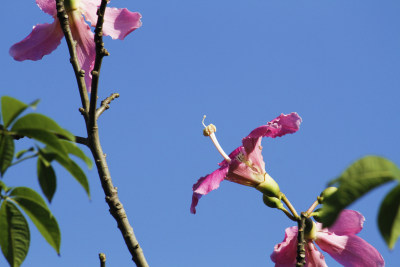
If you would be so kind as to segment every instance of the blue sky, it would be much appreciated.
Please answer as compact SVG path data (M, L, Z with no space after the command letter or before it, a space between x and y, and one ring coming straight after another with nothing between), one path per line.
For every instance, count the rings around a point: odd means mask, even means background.
M263 140L263 153L267 171L277 182L298 211L305 211L324 188L327 182L338 175L354 160L369 154L385 156L400 165L399 141L400 31L400 3L396 1L345 0L327 1L283 1L261 0L237 1L181 1L113 1L109 5L141 12L144 25L121 42L105 38L105 44L111 55L103 61L99 98L103 99L115 91L121 95L101 117L99 123L103 149L106 153L114 183L150 265L178 267L217 266L273 266L269 257L275 245L283 240L285 228L294 225L283 214L265 207L257 190L225 181L219 189L202 198L195 216L189 213L192 185L200 177L214 170L221 158L208 139L202 136L201 118L206 114L206 122L216 124L218 140L228 153L241 144L241 139L253 129L284 113L297 112L304 120L297 134ZM77 135L84 136L84 122L78 110L80 103L65 41L51 54L36 62L16 62L8 54L9 47L27 36L36 23L52 22L52 18L40 10L33 1L7 1L2 4L2 41L0 45L1 78L0 83L1 95L9 95L26 102L41 98L37 111L49 116ZM90 202L82 189L63 169L57 168L58 189L50 207L58 220L62 233L61 257L57 255L32 225L31 230L31 247L24 266L97 266L99 252L106 253L108 266L133 266L114 219L109 215L96 170L87 171L92 193ZM393 185L387 185L371 193L352 206L367 218L360 236L380 250L388 266L394 266L400 259L398 245L392 252L388 250L378 232L376 216L382 198ZM27 185L39 190L34 160L7 171L4 181L9 186ZM339 266L327 254L328 266ZM24 141L17 146L22 149L30 142ZM6 261L0 256L0 264Z

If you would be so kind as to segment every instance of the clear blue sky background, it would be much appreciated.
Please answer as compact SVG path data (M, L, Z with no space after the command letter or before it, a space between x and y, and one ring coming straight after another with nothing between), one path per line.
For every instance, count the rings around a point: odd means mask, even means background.
M400 60L400 1L345 0L325 1L285 1L259 0L237 1L218 0L114 1L109 6L123 7L143 13L143 26L122 41L104 40L111 55L103 61L99 99L118 91L121 96L99 120L101 138L113 179L138 239L151 266L191 267L204 266L273 266L269 257L275 244L283 240L285 228L294 225L283 214L265 207L257 190L224 181L220 188L201 199L196 216L189 213L192 185L200 177L214 170L221 158L208 139L202 136L201 118L206 114L207 122L217 125L219 141L228 153L241 144L241 139L253 129L283 113L298 112L304 120L298 133L280 138L263 140L263 153L267 170L300 212L306 210L330 179L334 178L356 159L368 154L382 155L400 164L399 140ZM35 24L53 21L51 17L41 11L33 1L4 1L2 5L0 55L1 68L0 93L28 102L41 98L37 111L46 114L77 135L84 136L84 122L78 110L80 102L64 39L57 50L37 62L16 62L8 54L9 47L27 36ZM87 171L93 198L89 201L81 187L63 169L57 168L58 188L51 207L60 225L62 233L61 257L57 256L31 223L31 247L24 266L98 266L98 252L106 253L108 266L133 266L129 254L114 220L109 214L96 170ZM389 267L397 265L400 260L399 244L392 252L388 250L378 232L376 217L380 203L392 185L376 190L352 206L367 218L360 236L380 250ZM10 186L29 185L39 190L35 170L35 162L31 161L9 170L3 180ZM339 266L327 254L328 266ZM17 147L24 148L30 142L24 141ZM1 255L0 266L6 263Z

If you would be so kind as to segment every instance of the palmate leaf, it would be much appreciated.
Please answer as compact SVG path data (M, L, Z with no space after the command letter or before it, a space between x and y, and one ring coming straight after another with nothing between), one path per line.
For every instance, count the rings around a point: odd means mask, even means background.
M7 260L11 267L17 267L21 265L25 258L28 252L30 241L30 233L27 221L23 215L15 205L6 200L2 202L0 210L0 244L3 254Z
M53 148L47 147L39 150L39 154L46 160L50 162L53 160L57 161L60 165L64 167L78 182L84 189L86 192L89 198L90 198L90 193L89 184L86 176L83 170L70 158L64 159L66 158L61 157L53 152Z
M93 164L92 163L91 159L85 155L85 153L74 143L68 141L62 140L61 141L69 154L71 154L81 159L85 162L89 169L91 169Z
M39 102L39 100L37 100L28 105L14 98L7 96L3 96L1 99L1 110L4 126L6 128L24 111L30 106L32 107L36 107L36 106Z
M395 244L397 240L400 235L400 183L388 193L384 199L380 207L378 215L378 224L380 232L389 248L393 249Z
M40 186L44 195L45 195L49 202L51 202L53 197L56 190L56 176L54 170L51 165L52 164L45 164L49 162L39 155L37 163L37 173Z
M10 130L18 133L22 130L40 130L55 133L63 136L69 140L74 141L76 137L68 131L62 128L53 120L48 117L41 114L34 113L30 113L18 119L14 124Z
M45 202L38 193L31 189L26 187L16 187L10 192L9 197L26 213L35 225L39 231L48 243L59 253L60 251L61 235L57 221L48 208Z
M324 199L323 206L321 210L321 221L324 227L328 227L333 224L341 211L346 207L371 190L389 181L396 180L396 179L400 181L400 169L392 162L382 157L374 156L367 156L352 164L351 166L344 171L340 177L332 181L330 185L336 183L338 186L338 190L330 196Z
M24 135L39 141L45 144L53 149L54 153L56 153L61 157L67 159L69 158L67 149L64 146L60 139L52 133L44 130L36 129L25 129L21 130L18 130L18 134Z
M14 141L12 137L10 135L0 134L0 175L3 176L5 172L11 164L14 156L14 149L15 151L14 145Z

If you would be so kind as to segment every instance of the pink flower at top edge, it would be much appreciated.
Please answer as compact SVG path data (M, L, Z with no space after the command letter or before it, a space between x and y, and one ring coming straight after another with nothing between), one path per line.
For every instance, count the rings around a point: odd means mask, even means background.
M282 114L275 119L255 129L246 137L242 139L242 145L233 151L229 156L229 158L219 163L220 168L211 173L199 179L193 186L193 193L191 207L191 213L195 214L198 202L201 197L218 188L220 183L225 179L239 184L256 187L266 180L266 177L269 177L265 170L265 164L261 152L261 141L262 137L269 137L273 138L282 136L290 133L294 133L298 130L302 120L296 112L286 115Z
M96 11L102 0L65 0L65 4L69 18L70 26L74 40L77 41L77 56L82 69L86 72L85 79L87 89L90 93L91 83L91 71L94 65L95 55L94 35L85 20L91 23L91 26L95 26L97 19ZM40 9L54 18L53 23L49 24L47 23L34 26L32 32L23 40L13 45L10 49L9 53L16 61L31 60L35 61L42 59L42 57L49 54L59 46L63 35L57 16L55 0L35 0ZM111 36L114 39L119 39L123 40L128 34L141 26L141 15L137 12L131 12L125 8L121 9L107 7L104 18L103 34Z
M351 210L343 210L334 225L328 228L323 228L321 223L314 223L317 230L315 240L308 240L305 247L306 251L306 267L323 267L327 266L323 255L316 247L314 242L324 251L326 252L338 262L344 266L349 267L375 267L384 266L384 260L379 252L375 248L360 237L356 236L363 228L364 217L359 212ZM272 261L275 263L275 267L290 267L295 266L297 253L297 227L286 228L284 241L274 246L274 251L271 256Z

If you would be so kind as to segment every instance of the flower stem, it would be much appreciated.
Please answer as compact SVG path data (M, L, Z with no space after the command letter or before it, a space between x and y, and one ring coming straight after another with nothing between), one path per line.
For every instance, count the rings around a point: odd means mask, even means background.
M282 192L281 198L282 200L292 213L293 215L297 220L301 218L300 217L295 209L291 203Z
M305 214L307 218L311 216L311 214L314 210L319 204L318 200L316 200L305 213Z
M301 213L301 217L298 221L298 230L297 241L298 241L297 245L297 249L296 266L305 266L306 263L305 258L305 241L304 234L306 215L303 213Z

